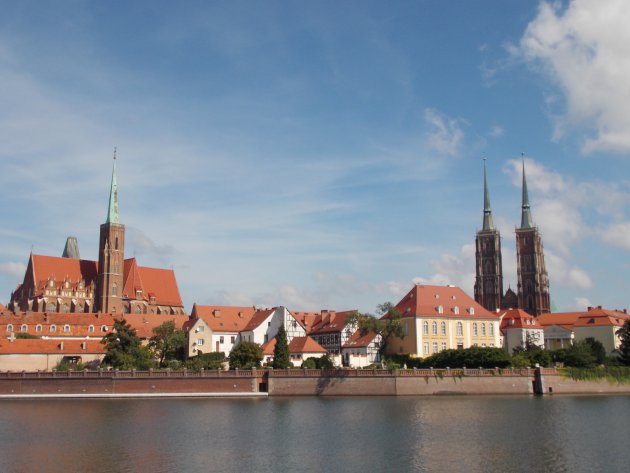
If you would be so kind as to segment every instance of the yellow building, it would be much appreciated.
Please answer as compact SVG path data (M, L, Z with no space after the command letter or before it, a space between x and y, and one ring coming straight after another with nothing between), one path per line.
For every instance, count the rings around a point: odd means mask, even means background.
M407 354L418 357L425 357L446 349L468 348L472 346L489 347L501 347L500 316L485 309L459 288L451 285L447 286L415 285L411 290L396 306L396 310L401 314L405 338L392 338L388 343L387 354Z

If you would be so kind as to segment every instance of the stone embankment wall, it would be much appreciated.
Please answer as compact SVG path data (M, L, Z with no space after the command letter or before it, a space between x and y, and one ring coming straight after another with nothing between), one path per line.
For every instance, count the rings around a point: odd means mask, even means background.
M554 369L541 369L538 378L534 369L510 370L485 370L477 369L455 370L403 370L393 373L386 370L296 370L283 370L210 371L202 372L172 371L115 372L109 371L57 373L52 372L20 373L0 373L0 397L69 396L116 397L137 396L218 395L259 395L266 392L271 396L407 396L463 394L477 395L492 394L504 395L509 394L630 394L630 384L622 384L606 380L592 381L576 381L562 376Z

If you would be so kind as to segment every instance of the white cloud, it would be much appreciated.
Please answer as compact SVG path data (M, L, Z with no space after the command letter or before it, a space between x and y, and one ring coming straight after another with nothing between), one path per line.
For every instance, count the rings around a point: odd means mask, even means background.
M570 308L577 311L586 311L588 307L592 307L593 305L591 301L588 298L584 297L579 297L575 298L573 307Z
M562 8L560 3L541 2L537 16L528 26L515 52L536 67L558 87L564 96L566 109L562 111L556 121L556 137L569 125L584 125L595 130L592 136L584 136L582 148L585 153L604 150L624 153L630 151L630 116L627 112L627 105L630 101L630 14L630 3L625 0L573 0L566 8Z
M442 285L451 284L458 286L470 293L473 287L475 278L475 244L466 244L461 247L459 254L455 255L449 254L442 254L438 259L431 261L430 264L435 273L429 278L419 277L414 278L414 282L420 284Z
M500 137L504 135L504 128L498 125L493 125L488 134L492 137Z
M8 262L4 263L0 263L0 272L8 275L13 277L20 278L20 279L24 277L26 270L26 265L22 263L14 262Z
M622 248L630 251L630 222L618 222L620 223L615 223L597 232L603 242L609 245Z
M430 131L427 133L426 140L428 147L444 155L451 156L456 156L459 154L461 145L464 137L464 134L461 128L462 120L450 118L434 109L426 108L424 114L425 122L429 125Z
M593 283L587 272L576 266L571 265L567 260L551 251L545 250L545 259L548 273L550 277L550 283L552 286L556 284L565 287L584 289L589 289L593 287Z

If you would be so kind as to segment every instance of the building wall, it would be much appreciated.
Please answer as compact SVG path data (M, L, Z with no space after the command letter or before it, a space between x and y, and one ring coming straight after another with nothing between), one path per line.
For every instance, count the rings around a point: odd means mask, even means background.
M528 336L532 344L539 346L542 348L545 346L545 340L543 328L530 329L518 327L520 328L504 328L505 337L504 338L504 347L507 352L512 353L515 348L520 347L525 348L527 344Z
M575 335L575 341L581 341L587 338L591 337L603 344L606 352L610 354L618 348L619 348L621 341L615 332L620 327L614 326L594 326L592 327L574 327L573 331Z
M83 363L97 360L100 362L103 358L105 354L75 353L60 353L56 354L0 354L0 371L50 371L58 365L62 361L64 357L80 357Z

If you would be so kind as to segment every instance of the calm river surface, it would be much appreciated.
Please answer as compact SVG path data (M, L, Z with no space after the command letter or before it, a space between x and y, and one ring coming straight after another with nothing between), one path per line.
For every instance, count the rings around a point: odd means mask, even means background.
M101 472L105 473L140 472L162 473L196 472L475 472L628 472L630 468L630 397L467 397L369 398L314 398L64 401L0 401L0 472Z

